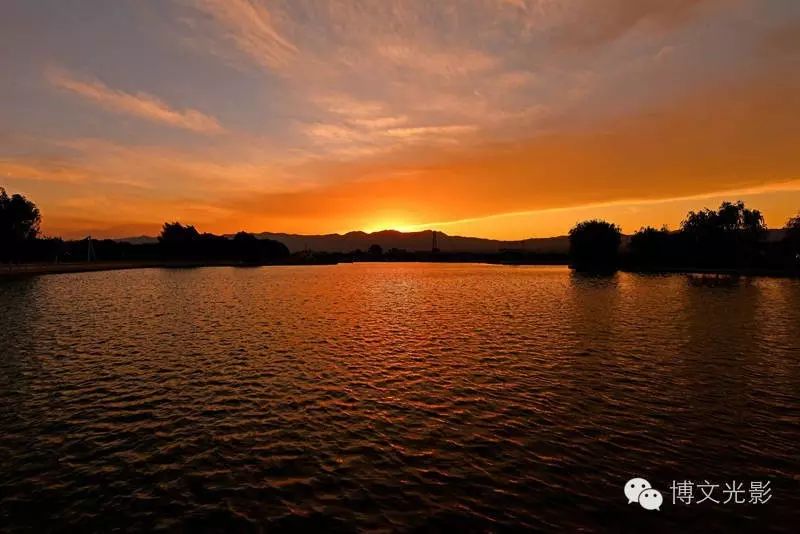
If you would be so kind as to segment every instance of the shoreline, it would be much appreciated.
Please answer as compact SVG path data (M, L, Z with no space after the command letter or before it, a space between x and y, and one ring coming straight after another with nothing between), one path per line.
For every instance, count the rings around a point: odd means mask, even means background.
M7 277L19 277L52 274L63 274L137 269L164 268L189 268L212 267L238 267L261 266L229 261L214 262L210 261L180 261L152 260L150 261L110 261L75 263L31 264L18 264L0 265L0 279ZM283 265L281 264L266 264L270 265Z
M160 268L173 269L211 267L236 267L247 268L269 266L299 266L332 265L343 263L462 263L458 261L424 261L416 260L412 262L402 261L387 262L379 261L355 262L289 262L254 264L232 261L185 261L163 260L146 260L142 261L110 261L86 263L28 264L0 264L0 279L41 275L78 273L122 270ZM618 271L628 273L645 275L684 274L690 275L736 277L800 278L800 272L770 269L717 269L682 267L678 268L631 269L622 267ZM484 260L472 260L467 263L481 263L489 265L522 266L528 265L559 266L569 267L567 263L543 262L539 263L507 262Z
M742 269L728 268L720 268L664 267L663 268L639 269L619 268L620 271L636 274L645 275L681 274L705 276L726 277L755 277L778 278L800 278L800 271L762 268L746 268Z

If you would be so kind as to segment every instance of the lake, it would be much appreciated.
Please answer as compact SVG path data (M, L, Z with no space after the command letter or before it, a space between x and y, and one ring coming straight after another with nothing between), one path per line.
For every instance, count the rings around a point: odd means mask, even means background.
M709 284L687 275L650 276L621 273L609 278L583 277L563 267L520 267L460 264L375 263L301 267L150 269L45 276L0 281L0 524L4 530L317 530L529 530L556 531L707 529L793 532L800 520L800 280L763 278ZM660 511L649 511L626 500L622 487L631 477L645 477L664 497ZM723 503L725 483L769 483L772 498L766 503ZM673 502L672 481L718 484L713 501Z

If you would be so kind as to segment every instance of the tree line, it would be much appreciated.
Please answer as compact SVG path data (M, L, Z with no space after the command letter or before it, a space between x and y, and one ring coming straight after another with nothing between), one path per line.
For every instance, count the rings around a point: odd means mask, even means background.
M629 237L624 236L617 225L603 220L591 220L578 223L569 231L569 263L575 270L602 272L623 269L644 271L701 269L780 270L800 273L800 213L787 221L780 239L770 238L762 213L739 202L722 202L717 210L704 209L689 212L676 232L663 228L644 227ZM40 235L41 213L33 202L18 194L10 195L0 186L0 262L45 262L161 260L226 261L255 264L286 262L290 255L288 248L278 241L257 238L252 234L240 232L231 237L199 232L195 227L177 222L164 223L157 243L134 244L106 239L63 240L59 238L45 238ZM556 255L514 254L506 252L487 254L412 252L394 249L385 252L376 243L366 251L354 251L347 254L312 252L308 251L295 254L295 260L304 263L333 263L345 261L480 261L507 263L556 263L563 260Z
M164 224L157 244L134 244L106 239L65 240L58 238L45 238L40 235L41 214L33 202L18 194L10 196L0 187L0 262L69 262L93 260L105 261L156 260L229 261L258 264L282 261L289 256L289 250L284 244L273 240L259 239L247 232L239 232L231 238L197 231L196 227L175 222Z
M206 233L199 233L194 226L189 225L185 226L178 222L171 222L163 225L158 244L161 252L166 258L203 260L208 259L228 259L237 260L248 263L264 263L284 259L289 256L289 251L285 244L269 239L260 239L249 233L241 231L235 234L232 238Z
M685 269L776 270L800 270L800 213L786 222L781 239L768 239L768 230L760 210L747 208L742 201L734 202L723 202L717 210L705 209L689 212L677 231L671 231L666 227L659 228L645 227L634 233L623 247L623 235L618 225L602 220L591 220L578 223L569 233L571 266L578 271L611 271L621 268L633 270Z

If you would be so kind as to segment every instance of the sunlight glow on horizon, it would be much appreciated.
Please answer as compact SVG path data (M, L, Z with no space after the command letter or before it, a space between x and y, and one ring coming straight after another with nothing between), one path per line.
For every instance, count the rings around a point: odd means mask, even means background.
M11 1L0 20L0 47L16 51L6 62L0 88L0 186L26 195L40 206L46 235L70 237L125 237L156 234L164 221L180 221L208 232L262 231L308 234L434 229L453 234L512 240L563 235L580 219L599 217L618 223L628 234L645 225L676 227L689 209L715 208L721 200L742 200L763 211L770 227L777 228L800 210L800 99L800 2L742 0L733 5L713 0L621 1L601 7L590 0L562 4L535 0L498 1L464 0L453 6L416 0L392 0L363 4L276 0L187 2L166 0L157 4L88 2L80 5ZM37 40L19 28L40 27Z

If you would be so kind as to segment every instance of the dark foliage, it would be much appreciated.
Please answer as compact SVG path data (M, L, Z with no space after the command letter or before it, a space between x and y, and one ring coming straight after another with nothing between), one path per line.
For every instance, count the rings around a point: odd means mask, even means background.
M106 239L85 239L65 242L60 239L36 239L14 240L14 247L3 247L3 260L31 262L136 261L214 261L256 264L285 262L289 257L289 249L283 244L274 240L259 239L251 234L241 232L232 238L205 233L201 234L193 227L175 223L165 223L157 244L134 244Z
M787 223L785 229L786 233L784 239L784 241L789 245L791 252L800 253L800 213L798 215L790 219Z
M9 196L4 188L0 187L0 261L19 261L25 259L28 249L34 247L31 243L38 237L41 218L39 211L35 204L19 194Z
M201 236L194 226L189 225L185 226L178 222L171 223L164 223L161 233L159 237L159 242L168 244L183 243L188 243L198 239Z
M256 264L273 262L285 259L289 256L289 249L283 244L273 240L259 239L252 235L245 232L239 232L232 239L207 233L200 234L192 225L185 226L178 222L164 224L159 240L160 251L163 257L173 259L200 260L230 260Z
M792 268L796 269L800 269L800 213L788 221L785 227L785 235L783 241L785 251L788 257L788 261Z
M241 231L231 238L200 232L193 226L174 222L164 224L157 244L143 244L91 239L66 241L56 238L39 238L40 213L34 203L17 194L10 196L0 187L0 262L27 262L143 261L212 262L247 264L290 263L324 264L357 261L403 261L482 262L513 264L559 264L568 259L562 254L547 254L511 249L490 253L411 251L394 248L385 251L377 242L366 251L358 250L348 253L300 252L290 255L288 248L278 241L257 238L251 234ZM765 240L766 228L761 211L748 208L740 201L722 203L717 211L707 209L689 212L679 231L671 232L665 228L642 228L631 236L627 248L620 254L622 239L620 229L614 224L600 220L582 221L570 231L569 262L575 270L601 273L612 272L620 265L633 270L652 270L667 269L688 270L702 268L783 271L790 270L800 272L800 214L787 222L782 240Z
M646 227L641 229L631 236L629 247L630 251L630 259L637 264L646 267L654 267L669 262L675 247L673 245L674 240L666 227L660 229L656 229L652 227Z
M760 211L746 208L742 200L735 203L723 202L717 211L706 209L697 212L691 211L680 227L684 237L683 243L687 257L692 265L706 267L753 266L757 261L759 242L766 229L763 216Z
M767 229L760 211L746 208L743 202L734 202L723 202L717 211L707 209L689 212L679 231L670 232L664 228L657 230L650 228L642 229L632 236L624 262L628 268L639 270L677 269L784 270L789 262L786 245L766 239Z
M621 242L621 231L616 225L602 220L591 220L579 223L569 231L570 253L570 263L573 268L579 271L598 272L605 272L614 271L618 264L618 253Z

